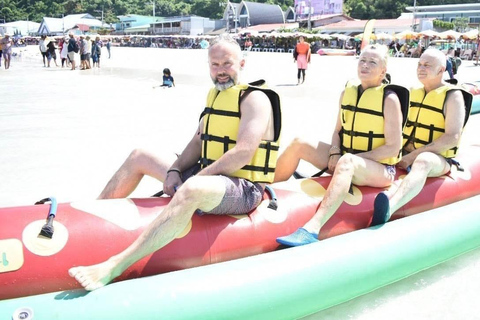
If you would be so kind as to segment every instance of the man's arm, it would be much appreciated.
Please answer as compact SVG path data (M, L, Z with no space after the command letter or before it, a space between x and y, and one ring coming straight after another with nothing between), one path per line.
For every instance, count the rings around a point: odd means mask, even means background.
M183 151L179 156L174 162L170 168L171 169L175 169L170 173L168 173L163 185L163 189L166 194L172 196L175 194L177 188L181 186L183 182L182 181L181 172L182 172L190 168L197 163L201 155L201 140L200 138L203 126L203 120L202 118L194 135Z
M398 96L395 94L390 94L385 97L384 106L384 128L385 144L373 150L357 154L357 156L379 162L381 160L397 156L402 145L402 115L400 102Z
M240 106L241 116L236 145L217 160L206 168L199 172L200 175L228 175L240 169L250 162L267 130L268 125L270 121L272 110L270 101L266 95L262 92L257 90L248 93L243 99Z
M445 116L445 133L429 144L414 150L404 157L410 160L409 166L419 154L423 152L430 152L440 154L458 145L462 132L465 116L465 104L462 93L459 91L454 91L449 93L446 99L444 112Z

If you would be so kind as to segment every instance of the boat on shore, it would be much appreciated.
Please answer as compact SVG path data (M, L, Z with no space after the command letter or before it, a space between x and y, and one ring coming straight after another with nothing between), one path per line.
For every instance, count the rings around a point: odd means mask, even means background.
M479 214L480 197L476 196L416 215L390 222L384 225L356 231L305 246L276 251L236 260L143 278L114 283L92 292L73 290L0 301L0 319L69 319L73 320L96 319L151 319L153 315L159 315L163 319L257 319L261 320L298 319L350 300L480 247L480 223Z
M338 56L354 56L356 53L357 52L353 49L350 50L346 49L334 49L326 48L322 48L317 51L318 56L319 55L323 55Z
M169 202L169 198L97 200L58 204L52 217L53 203L0 209L0 250L2 257L0 268L0 300L79 288L79 284L68 275L68 269L74 266L95 264L103 261L123 250L134 241L150 222L158 216ZM247 257L277 250L279 246L276 242L276 238L293 232L312 217L323 197L331 177L324 177L293 180L272 185L276 206L272 204L270 197L266 195L261 205L248 215L200 216L194 215L188 226L179 237L163 248L137 262L125 271L116 281L142 277ZM461 149L458 159L463 168L463 172L454 167L449 174L438 178L430 178L419 195L394 214L393 220L412 215L469 198L480 194L480 146L471 146ZM321 239L329 238L369 227L371 222L374 197L380 192L378 188L352 186L352 191L336 213L322 229ZM45 225L50 223L54 230L50 238L43 233ZM398 169L397 179L401 179L405 173Z

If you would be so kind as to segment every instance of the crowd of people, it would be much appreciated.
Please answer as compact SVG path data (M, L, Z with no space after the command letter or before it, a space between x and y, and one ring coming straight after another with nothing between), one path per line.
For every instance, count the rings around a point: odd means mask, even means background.
M87 35L80 35L77 40L72 32L68 36L68 37L56 39L45 36L41 36L38 45L43 61L44 67L50 67L52 61L58 68L57 58L59 55L62 68L66 67L72 70L76 70L76 55L78 54L80 63L78 68L81 70L86 70L95 67L100 68L100 64L102 52L102 48L105 47L109 58L111 57L111 44L110 39L107 39L105 43L97 35L94 39Z
M210 42L208 53L209 72L214 86L208 93L206 106L192 137L181 154L156 156L153 152L140 149L133 150L99 195L100 199L122 198L130 195L146 174L163 182L163 192L172 198L162 213L155 218L128 248L105 261L92 266L72 266L68 273L88 290L99 289L123 273L130 265L170 243L185 229L194 214L246 214L261 204L265 188L270 183L290 179L302 159L332 174L332 179L317 211L306 224L292 234L277 238L278 243L289 246L299 246L319 241L322 237L322 228L335 213L348 193L352 184L379 188L373 207L372 225L385 224L396 211L419 193L428 178L446 174L457 164L455 160L463 130L470 112L472 95L464 90L443 80L446 64L445 55L437 49L429 48L420 55L416 76L412 75L412 84L417 78L422 85L410 89L390 83L387 71L388 47L381 45L369 45L361 52L357 67L357 79L348 82L340 97L335 128L330 141L311 144L299 137L282 149L280 143L281 123L280 119L281 109L279 95L259 82L246 84L239 79L246 62L239 42L228 35L222 35ZM308 45L298 51L301 63L308 62ZM408 172L403 180L395 181L397 167ZM165 77L171 74L169 70L164 70Z

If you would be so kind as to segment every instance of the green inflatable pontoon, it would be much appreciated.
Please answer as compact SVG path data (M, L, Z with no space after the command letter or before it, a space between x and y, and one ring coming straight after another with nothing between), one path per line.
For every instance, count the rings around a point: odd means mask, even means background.
M443 207L391 222L381 226L353 232L301 247L286 249L232 261L111 284L106 287L90 293L80 290L60 292L0 301L0 319L28 319L31 315L35 320L76 319L261 319L297 319L352 299L448 260L480 246L480 195Z

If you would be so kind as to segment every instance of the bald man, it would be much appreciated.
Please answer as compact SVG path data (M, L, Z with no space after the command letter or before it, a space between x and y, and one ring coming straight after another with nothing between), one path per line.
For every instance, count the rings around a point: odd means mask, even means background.
M379 193L375 199L372 225L378 225L386 222L400 208L416 196L422 189L428 177L437 177L448 173L453 165L457 163L454 158L457 153L462 133L470 113L472 98L471 94L456 86L450 85L443 80L443 74L446 68L446 62L445 55L437 49L427 49L420 57L417 68L417 76L422 86L411 89L411 102L407 123L403 132L403 156L397 166L409 172L398 187L390 191Z

